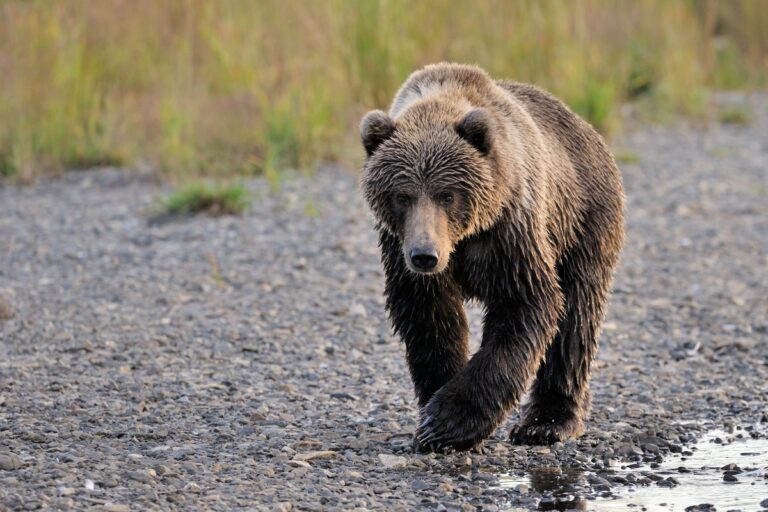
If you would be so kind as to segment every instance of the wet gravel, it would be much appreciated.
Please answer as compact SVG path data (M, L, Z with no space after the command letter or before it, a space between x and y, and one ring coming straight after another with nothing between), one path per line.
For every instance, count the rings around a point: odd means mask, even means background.
M548 447L514 447L505 440L517 414L486 445L486 454L412 455L410 447L417 414L401 344L392 336L384 310L376 237L352 173L327 167L312 178L292 177L277 195L261 180L249 182L255 202L243 216L149 222L154 203L168 189L137 173L111 170L72 173L25 188L0 187L0 510L69 509L204 509L325 510L329 509L460 510L548 507L546 486L500 487L500 475L542 471L590 471L574 483L574 493L608 496L627 485L676 486L676 478L631 471L631 464L657 466L667 454L683 452L707 431L718 428L745 437L765 437L768 420L768 96L723 96L720 101L746 104L754 117L751 125L640 127L613 144L619 154L637 154L637 161L621 164L628 196L628 243L617 278L593 379L594 408L585 437ZM479 330L477 309L472 309L475 336Z

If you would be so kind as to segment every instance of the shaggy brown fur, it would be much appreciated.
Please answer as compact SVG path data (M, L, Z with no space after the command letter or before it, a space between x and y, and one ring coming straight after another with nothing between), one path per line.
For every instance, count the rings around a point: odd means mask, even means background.
M493 432L533 382L529 403L524 406L522 421L510 434L515 443L548 443L580 435L590 406L589 377L612 277L623 242L623 194L619 172L600 135L556 98L533 86L493 80L478 67L440 63L413 73L397 94L388 114L373 110L361 122L361 137L368 156L362 176L363 192L376 217L386 278L387 307L396 331L405 342L407 359L422 413L414 445L420 450L442 451L473 448ZM468 361L468 326L462 302L472 299L480 300L486 309L481 349Z

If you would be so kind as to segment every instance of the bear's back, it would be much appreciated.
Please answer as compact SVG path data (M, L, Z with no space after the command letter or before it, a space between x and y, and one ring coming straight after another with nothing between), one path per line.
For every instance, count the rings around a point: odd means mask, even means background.
M602 138L592 126L567 107L560 99L538 87L528 84L504 80L498 80L497 84L509 93L524 106L539 128L555 138L566 151L574 167L582 178L597 173L599 179L618 177L618 170Z

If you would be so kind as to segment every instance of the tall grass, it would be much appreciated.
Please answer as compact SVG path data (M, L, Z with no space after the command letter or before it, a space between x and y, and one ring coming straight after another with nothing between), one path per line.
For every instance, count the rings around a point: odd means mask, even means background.
M277 181L283 168L309 169L320 159L356 160L361 155L356 143L357 120L367 108L384 108L409 72L426 63L448 60L480 64L495 76L533 82L553 91L604 132L616 128L619 104L639 98L658 112L698 113L703 108L707 89L765 86L768 73L768 7L763 0L528 0L522 1L402 0L223 0L215 3L204 0L0 0L0 174L29 179L41 173L100 164L130 164L140 159L156 163L170 178L265 173Z

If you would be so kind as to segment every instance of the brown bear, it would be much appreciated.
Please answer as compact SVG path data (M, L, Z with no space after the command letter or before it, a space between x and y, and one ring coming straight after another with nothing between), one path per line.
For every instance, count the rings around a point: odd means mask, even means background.
M363 193L376 218L385 275L386 306L396 333L402 338L420 409L420 420L413 444L418 451L447 451L475 448L496 429L511 409L517 406L535 376L520 424L510 433L512 442L530 444L550 443L581 435L590 405L589 378L614 270L623 244L623 192L619 170L600 135L559 100L535 86L493 79L478 67L443 63L425 67L411 75L397 93L388 114L379 110L370 111L361 122L361 139L367 154L361 182ZM484 330L480 350L468 361L468 325L463 302L476 299L484 305Z

